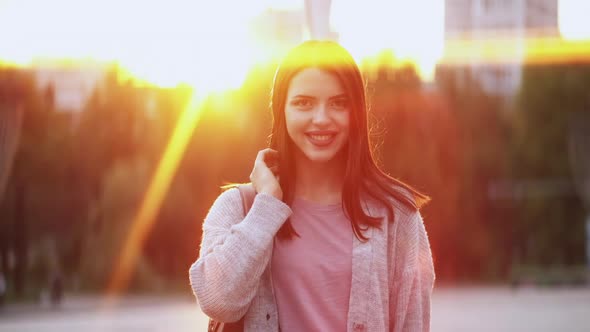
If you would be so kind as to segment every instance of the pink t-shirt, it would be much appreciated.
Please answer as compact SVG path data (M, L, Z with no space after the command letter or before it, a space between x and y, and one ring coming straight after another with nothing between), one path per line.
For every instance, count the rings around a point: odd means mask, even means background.
M349 220L346 218L341 204L329 205L322 205L296 198L291 207L293 212L290 219L294 228L300 236L287 240L275 238L271 267L274 292L278 307L279 323L282 332L303 331L346 331L352 273L352 252L353 234Z

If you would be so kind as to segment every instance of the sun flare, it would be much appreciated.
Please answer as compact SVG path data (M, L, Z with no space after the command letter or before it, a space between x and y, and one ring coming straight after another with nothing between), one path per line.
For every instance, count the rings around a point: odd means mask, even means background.
M254 49L248 27L251 20L262 9L263 1L258 5L238 2L232 4L233 10L227 10L227 4L220 2L208 2L206 6L184 1L156 2L120 1L79 1L57 0L49 2L7 0L0 3L0 61L27 67L39 59L87 59L92 61L116 63L138 79L164 87L169 87L186 82L200 92L209 92L239 87L250 67L258 60L254 57L261 52Z
M272 50L254 41L251 25L253 19L267 8L295 10L304 10L304 0L288 0L216 1L203 4L179 0L161 1L81 1L55 0L47 2L31 0L1 0L0 8L0 62L26 67L38 59L84 59L116 63L139 80L165 87L171 87L182 83L192 85L200 94L240 87L248 70L256 63L267 61ZM391 50L398 60L414 63L420 75L427 80L432 79L436 64L443 58L444 0L391 1L367 0L361 3L345 0L332 0L331 25L343 46L347 47L359 62L384 50ZM590 40L590 27L583 16L588 5L574 0L559 0L559 19L560 31L567 40Z
M443 55L444 3L438 0L390 1L368 0L363 2L362 10L357 2L347 1L335 1L333 6L332 23L339 35L341 44L348 49L359 62L384 50L391 50L396 58L401 61L413 63L421 77L428 80L432 79L437 61Z
M297 11L300 18L305 16L304 4L315 0L188 1L184 0L150 1L81 0L0 0L0 65L32 67L48 61L82 63L85 59L89 62L115 64L127 78L161 87L173 87L183 84L189 85L193 92L192 99L180 117L162 155L143 200L134 217L133 226L123 246L117 265L113 269L108 291L115 296L126 289L142 250L142 246L151 229L187 146L200 119L206 97L241 87L248 73L255 65L268 62L280 53L280 47L271 45L259 35L253 22L269 9ZM381 51L391 51L399 63L413 63L422 79L433 80L436 64L495 63L504 63L520 57L527 63L590 62L590 27L584 14L590 12L589 1L559 0L559 17L560 31L566 40L553 37L526 40L526 45L515 44L514 40L454 40L444 45L444 0L366 0L362 1L332 0L330 27L342 45L350 51L359 64L373 61ZM291 34L272 25L266 26L272 37L279 39L284 35L297 37L281 42L294 44L299 38L299 30L304 31L305 19L289 26L298 32Z
M572 40L590 40L590 25L587 16L590 11L590 1L566 0L559 0L559 10L558 8L559 15L558 19L560 32L564 38Z

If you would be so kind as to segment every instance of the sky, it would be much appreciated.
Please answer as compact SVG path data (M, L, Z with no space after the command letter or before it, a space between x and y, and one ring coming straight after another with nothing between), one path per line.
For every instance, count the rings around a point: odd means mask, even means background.
M117 61L135 75L161 85L174 85L182 81L198 86L195 77L207 77L207 87L217 89L237 85L253 63L261 59L262 50L255 48L248 33L248 22L267 8L288 9L302 8L304 0L194 1L170 0L121 1L53 0L0 0L0 61L26 65L39 58L93 59L103 61ZM340 34L340 41L358 59L391 47L396 57L414 61L423 76L430 76L443 52L444 0L363 0L332 0L331 26ZM559 7L560 29L564 37L574 40L590 40L590 22L584 14L590 12L590 1L560 0ZM223 65L232 74L221 77L211 72L212 64ZM378 37L366 38L367 34L375 37L374 31L379 31Z

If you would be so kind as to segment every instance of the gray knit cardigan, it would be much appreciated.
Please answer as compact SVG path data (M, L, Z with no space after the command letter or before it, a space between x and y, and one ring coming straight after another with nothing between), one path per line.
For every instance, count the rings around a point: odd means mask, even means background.
M245 331L279 331L278 314L272 288L269 263L272 254L273 240L279 229L291 214L290 207L272 196L264 194L257 195L251 208L245 218L238 189L234 188L223 192L214 203L204 221L200 256L191 266L189 272L192 289L203 312L215 320L227 322L236 321L245 315ZM381 229L369 228L364 234L370 238L363 243L353 236L352 279L349 307L347 331L430 331L430 302L435 277L430 245L420 213L394 201L395 221L391 222L387 217L383 223ZM386 209L370 203L365 205L365 211L373 216L386 216Z

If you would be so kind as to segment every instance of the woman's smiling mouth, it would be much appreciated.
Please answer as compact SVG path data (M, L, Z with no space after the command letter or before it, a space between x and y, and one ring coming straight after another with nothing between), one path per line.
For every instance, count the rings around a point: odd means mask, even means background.
M305 134L308 138L310 142L316 146L320 147L324 147L330 145L334 140L337 134L337 132L331 131L316 131L314 132L308 132Z

